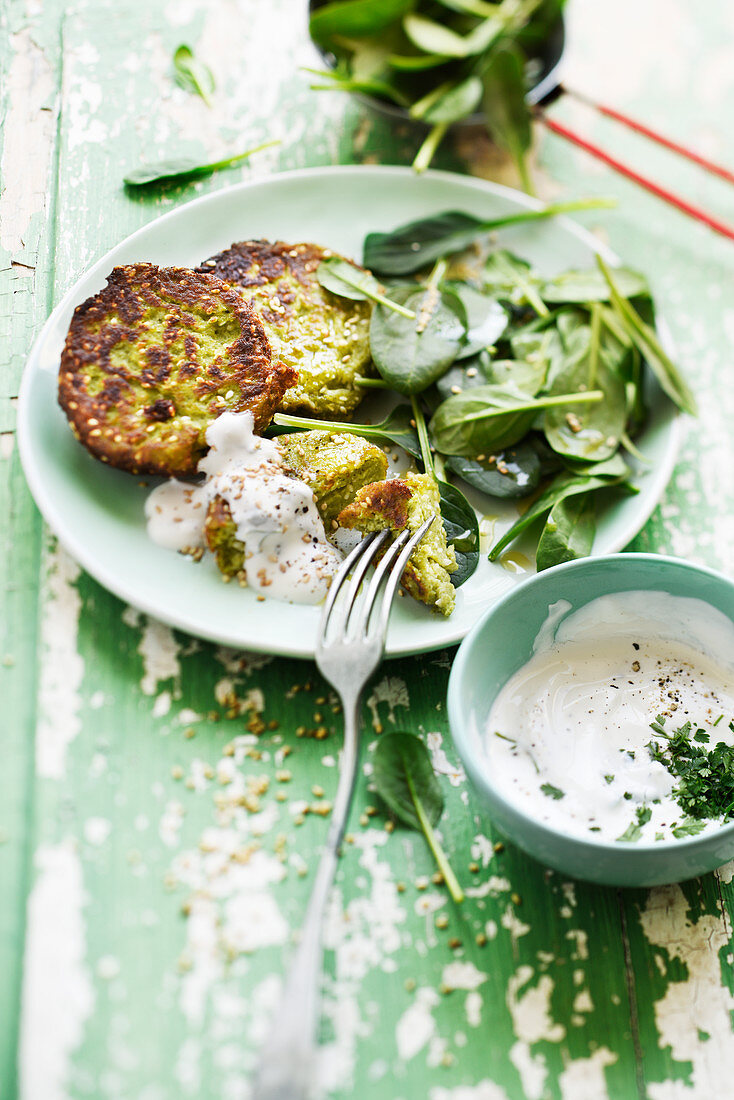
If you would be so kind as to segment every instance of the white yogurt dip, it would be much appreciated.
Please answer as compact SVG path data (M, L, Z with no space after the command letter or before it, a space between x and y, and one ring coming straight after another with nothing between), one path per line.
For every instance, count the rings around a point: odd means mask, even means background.
M157 544L168 549L191 552L205 549L204 524L210 502L219 496L227 502L236 527L236 538L245 545L245 572L247 585L262 595L291 602L318 603L323 599L342 556L328 541L310 487L290 473L275 443L254 434L251 413L222 413L205 433L210 450L197 466L207 479L196 486L173 480L160 485L149 494L145 508L148 536Z
M651 740L665 741L649 727L661 715L670 733L688 721L709 733L711 747L717 742L734 743L729 723L734 717L734 624L704 601L645 591L601 596L569 616L570 605L563 600L549 608L548 617L536 640L532 659L501 689L488 718L486 745L493 782L505 797L536 819L574 834L606 840L653 841L685 835L691 824L672 795L677 782L663 763L654 760L647 746Z

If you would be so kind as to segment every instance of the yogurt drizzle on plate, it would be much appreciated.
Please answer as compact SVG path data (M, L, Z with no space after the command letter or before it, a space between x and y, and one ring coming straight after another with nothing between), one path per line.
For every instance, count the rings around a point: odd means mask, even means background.
M576 835L606 840L639 838L642 842L673 838L685 816L672 795L676 782L663 764L652 759L646 745L657 736L649 726L661 714L671 732L689 720L711 734L711 743L734 740L727 724L734 716L734 625L722 614L702 601L656 592L629 592L599 597L569 616L570 606L565 600L549 607L549 615L536 640L532 659L499 691L487 723L487 748L494 782L507 798L535 818ZM631 838L628 830L638 822L642 808L645 820ZM722 714L725 720L713 727Z
M160 485L150 493L145 507L148 535L158 545L175 551L205 549L204 523L210 501L221 496L229 506L236 528L236 538L245 545L245 566L247 585L268 598L304 603L318 603L324 598L331 580L341 561L341 555L328 541L310 488L289 471L275 443L254 434L251 413L225 413L218 417L205 433L210 450L197 466L207 479L196 486L173 480Z

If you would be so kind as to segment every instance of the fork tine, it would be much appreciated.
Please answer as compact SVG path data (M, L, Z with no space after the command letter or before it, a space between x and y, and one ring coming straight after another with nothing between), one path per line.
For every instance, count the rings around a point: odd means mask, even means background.
M366 633L383 581L387 578L378 621L377 636L384 639L392 603L398 585L411 554L428 530L435 517L431 515L411 537L409 531L405 530L392 544L376 568L365 600L360 618L360 628Z
M331 623L333 609L338 596L356 564L355 575L358 580L356 589L353 582L345 603L346 613L341 612L345 621L353 604L357 589L365 573L378 550L388 536L388 531L372 532L358 543L350 552L341 564L330 585L322 612L319 632L320 644L325 640Z

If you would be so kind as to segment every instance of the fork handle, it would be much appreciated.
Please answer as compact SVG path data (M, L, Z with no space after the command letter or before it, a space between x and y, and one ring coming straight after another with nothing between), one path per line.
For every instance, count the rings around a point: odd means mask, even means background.
M310 1100L315 1083L316 1032L320 1016L320 986L323 956L322 931L324 912L335 876L339 849L345 830L356 781L359 758L359 692L348 697L342 696L344 720L344 744L329 830L318 866L299 941L288 974L279 1005L273 1018L270 1032L262 1048L251 1100Z

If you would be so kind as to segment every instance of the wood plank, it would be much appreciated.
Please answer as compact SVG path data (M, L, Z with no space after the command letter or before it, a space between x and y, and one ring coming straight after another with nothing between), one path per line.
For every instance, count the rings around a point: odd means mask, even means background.
M303 913L326 818L302 810L334 792L341 719L311 663L238 655L186 637L131 611L76 568L51 539L44 550L39 635L34 614L39 568L38 524L26 499L12 540L3 547L16 665L0 672L16 678L13 773L10 828L15 851L9 890L19 898L28 867L22 847L32 835L34 875L30 898L22 1031L22 1095L30 1100L123 1096L243 1096L292 940ZM378 674L363 709L372 742L382 730L409 726L427 737L449 805L441 829L469 897L459 910L431 878L434 865L420 835L386 829L363 777L328 922L321 1077L333 1096L443 1100L530 1100L672 1095L660 1083L681 1081L711 1095L731 1055L730 872L670 890L623 893L570 883L536 865L498 837L455 764L444 707L451 652L392 662ZM54 264L41 255L39 285L58 297L93 260L128 232L189 197L279 169L348 160L410 162L416 141L338 97L315 97L298 67L314 61L304 30L304 5L291 0L142 9L130 0L107 12L84 0L66 20ZM712 288L731 284L731 254L603 176L590 173L548 139L541 149L545 191L619 190L626 202L602 223L624 258L650 271L680 345L683 367L700 378L706 432L690 426L673 484L634 546L683 554L731 569L731 486L722 487L721 471L731 469L730 396L716 383L726 366L731 321ZM158 197L126 195L119 183L128 166L175 151L200 155L249 146L274 136L283 143L245 168ZM217 69L218 94L212 111L173 85L170 56L182 39ZM441 165L458 168L466 151L476 172L502 172L480 136L444 151ZM0 940L14 974L22 931L19 908ZM37 694L37 775L31 791L26 777ZM691 66L716 44L711 28L685 54ZM15 338L22 356L42 307ZM16 465L5 499L23 502ZM689 0L674 0L674 26L690 10ZM0 1078L13 1061L7 1047L0 1058ZM593 44L592 27L582 22L584 49ZM0 1006L12 1013L17 989ZM12 550L24 546L21 573Z

